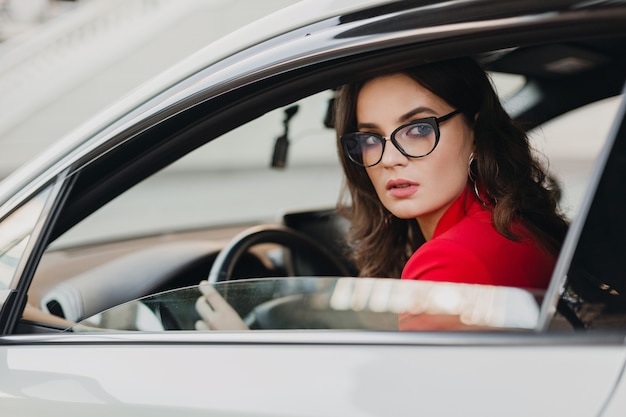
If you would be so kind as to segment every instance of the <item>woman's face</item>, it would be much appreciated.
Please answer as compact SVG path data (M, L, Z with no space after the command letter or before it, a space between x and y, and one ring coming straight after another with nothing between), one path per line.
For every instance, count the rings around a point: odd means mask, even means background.
M463 191L468 179L468 161L473 148L473 132L460 114L440 123L440 138L437 146L432 153L422 158L410 158L402 154L390 141L386 143L382 159L377 165L365 169L382 204L397 217L405 219L416 218L426 238L430 239L437 223L445 211ZM455 109L405 74L395 74L376 78L365 83L358 95L356 114L359 131L376 133L388 138L399 125L421 118L444 116Z

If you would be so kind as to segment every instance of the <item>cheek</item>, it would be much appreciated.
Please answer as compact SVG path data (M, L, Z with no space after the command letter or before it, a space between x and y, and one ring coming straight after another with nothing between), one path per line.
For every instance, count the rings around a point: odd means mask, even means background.
M423 167L423 169L428 170L426 173L427 177L432 179L434 184L447 185L457 188L462 187L467 183L467 173L468 167L466 158L464 153L456 151L445 155L439 155L442 157L435 159L434 157L430 162L433 163Z
M373 166L375 167L366 168L366 173L377 194L381 196L381 192L385 190L385 184L382 178L383 173L379 166Z
M441 153L437 155L434 161L441 175L458 178L466 177L468 172L469 157L473 149L473 137L470 132L463 132L466 134L451 139L440 148Z

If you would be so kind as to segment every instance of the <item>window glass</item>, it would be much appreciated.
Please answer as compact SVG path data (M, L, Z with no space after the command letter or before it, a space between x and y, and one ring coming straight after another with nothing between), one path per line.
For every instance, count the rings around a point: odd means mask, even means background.
M50 188L48 188L24 204L0 222L0 289L5 289L9 288L13 278L25 253L29 240L44 207L44 205L50 193Z
M531 330L536 326L539 309L536 296L527 291L515 288L421 281L362 278L291 277L287 278L225 281L214 285L206 284L162 293L124 304L85 320L75 327L74 331L130 330L143 331L186 330L272 330L305 329L410 331L427 330Z
M594 163L606 141L610 129L613 123L622 97L618 96L590 104L567 113L537 128L530 133L530 138L534 148L542 155L542 159L547 162L550 174L557 180L562 189L561 208L571 220L575 216L581 205Z

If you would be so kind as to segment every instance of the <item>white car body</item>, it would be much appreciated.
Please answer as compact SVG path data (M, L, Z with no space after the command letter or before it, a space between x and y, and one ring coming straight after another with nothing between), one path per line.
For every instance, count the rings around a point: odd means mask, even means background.
M500 50L506 42L499 43L486 36L538 28L560 34L566 24L579 24L585 12L610 29L626 23L626 5L600 4L597 9L571 0L543 6L534 1L520 7L519 16L481 19L498 1L400 2L393 1L311 0L295 4L224 37L130 94L116 105L84 125L0 184L0 226L43 189L50 187L31 226L23 226L30 231L12 281L0 290L1 321L0 348L0 412L2 416L185 416L204 415L227 416L517 416L622 417L626 411L626 335L621 325L596 331L575 331L556 317L557 301L563 294L569 268L605 165L609 163L613 142L619 142L625 110L623 101L607 142L592 172L585 198L564 245L551 282L532 329L468 332L412 332L344 330L280 330L195 332L190 330L21 333L17 330L33 274L44 269L39 261L53 234L51 227L63 213L59 201L70 198L69 184L87 170L163 122L175 119L193 107L189 102L199 96L198 105L285 74L355 56L417 44L427 52L429 42L445 44L447 54L459 53L464 40L482 36L486 44ZM476 21L453 21L413 28L364 31L416 11L434 12L465 6L476 13ZM132 277L110 276L112 283L129 281ZM91 316L76 306L79 320ZM357 36L337 36L356 30ZM354 18L340 24L342 15Z

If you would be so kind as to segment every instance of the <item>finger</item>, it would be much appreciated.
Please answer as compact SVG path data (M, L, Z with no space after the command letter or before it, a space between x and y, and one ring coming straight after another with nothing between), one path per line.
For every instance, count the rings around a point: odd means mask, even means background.
M206 331L211 330L210 326L208 326L206 322L201 320L199 320L195 322L195 329L199 331Z
M226 301L212 285L202 285L202 282L199 288L203 295L196 302L196 310L204 321L207 326L212 330L249 330L247 326L236 312Z
M204 321L211 322L214 316L215 316L215 312L207 302L206 298L203 296L198 298L195 304L195 309Z
M212 285L208 284L208 281L205 280L200 282L199 289L206 299L209 304L215 311L219 311L230 308L230 306L224 299L220 294Z
M207 281L201 281L199 287L199 289L203 295L207 295L216 293L217 292L214 287L213 285L209 285Z
M205 286L201 290L210 306L217 312L224 311L228 311L232 310L232 308L225 299L221 296L217 290L211 286Z
M209 291L214 287L210 284L209 284L207 280L201 280L198 287L202 294L204 294L208 291Z

